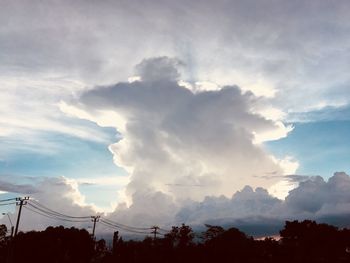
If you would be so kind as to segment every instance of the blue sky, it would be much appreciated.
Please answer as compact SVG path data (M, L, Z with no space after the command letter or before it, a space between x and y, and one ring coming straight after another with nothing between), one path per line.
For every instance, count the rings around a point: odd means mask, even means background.
M324 121L304 123L294 123L294 130L290 133L288 137L275 141L269 142L266 144L266 148L277 156L284 156L289 155L299 161L299 167L297 171L298 174L309 175L320 175L325 178L332 176L334 172L338 171L349 172L350 168L350 142L349 138L350 130L350 121L336 121Z
M48 203L64 205L58 200L50 197L50 191L56 191L71 212L76 210L75 205L119 213L126 220L137 220L146 215L153 220L150 212L156 202L160 220L165 221L189 201L198 202L214 196L225 196L229 198L247 185L280 191L287 195L292 186L285 175L319 175L326 180L337 171L350 172L350 80L348 72L350 65L350 3L345 0L340 0L335 3L320 0L276 1L240 0L194 1L90 1L30 1L15 0L0 2L0 190L3 197L31 192L33 196L47 199ZM247 195L260 195L261 191L251 193L247 189ZM341 174L336 179L346 181L345 175ZM347 204L342 204L339 211L347 210Z
M125 177L128 174L122 169L114 164L112 155L108 148L108 146L116 141L118 137L114 128L103 128L87 121L81 121L88 125L101 130L108 140L101 142L79 139L79 138L52 132L41 135L41 139L50 144L56 145L55 150L48 153L44 150L35 151L28 149L13 152L11 149L21 148L21 142L2 140L0 146L3 150L3 154L7 157L1 160L0 173L13 183L18 183L19 179L21 184L35 184L35 178L48 177L57 177L61 176L82 180L79 189L82 194L86 196L86 203L94 203L99 206L109 209L111 201L118 198L117 192L121 188L114 184L101 186L99 183L92 183L88 179L101 178ZM8 194L4 194L4 198L8 198ZM7 154L6 149L9 149Z

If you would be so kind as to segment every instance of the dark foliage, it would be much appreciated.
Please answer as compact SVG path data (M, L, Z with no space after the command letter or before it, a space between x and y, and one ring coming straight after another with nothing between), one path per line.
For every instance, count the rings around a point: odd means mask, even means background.
M242 262L246 263L253 262L271 263L280 262L307 263L330 262L350 262L350 230L337 228L326 224L318 224L313 221L306 220L302 222L295 221L286 223L284 229L280 231L280 241L269 237L262 240L256 240L235 228L231 228L226 230L219 226L206 225L206 231L201 234L201 242L194 242L195 235L190 227L184 224L179 227L174 226L169 233L162 238L155 239L148 237L141 241L124 241L116 231L113 237L113 244L109 251L104 240L94 241L87 231L73 228L68 229L61 227L49 227L45 231L37 232L20 233L15 239L11 240L2 237L0 244L0 262L20 263L24 262L81 263L109 263L118 262L129 263L148 262L157 263L194 262Z
M2 259L6 256L11 263L35 262L38 263L61 263L85 263L90 262L94 254L94 243L89 234L86 230L81 230L74 228L67 229L61 226L59 227L49 227L44 231L38 232L34 231L26 233L20 233L10 242L8 242L7 249L7 254L6 252L2 254ZM0 262L6 262L5 260Z

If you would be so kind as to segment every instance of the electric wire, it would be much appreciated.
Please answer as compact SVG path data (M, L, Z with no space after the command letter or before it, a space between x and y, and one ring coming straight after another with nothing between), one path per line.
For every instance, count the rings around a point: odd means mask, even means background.
M48 215L45 211L41 210L36 210L38 209L33 207L31 208L25 206L26 209L31 210L31 211L36 213L47 217L50 218L54 219L59 220L70 222L90 222L89 220L85 220L71 219L64 218L49 214Z
M148 228L138 227L130 226L116 222L105 218L102 218L102 220L106 221L111 224L116 226L117 227L123 228L123 227L125 228L137 230L150 230L153 228L149 227Z
M48 218L70 222L90 222L91 216L73 216L61 213L49 208L42 204L37 201L31 199L26 202L31 207L23 206L28 210L32 212ZM155 229L151 227L145 228L147 227L140 227L130 226L113 221L105 218L101 218L100 223L105 226L110 228L122 230L133 233L138 234L146 234L148 235L153 233L148 231ZM161 228L157 228L157 234L163 236L171 231L166 229ZM15 198L0 200L0 202L6 202L17 199ZM0 204L0 206L15 204L17 202L11 202L13 203Z
M100 221L101 224L105 226L110 228L119 230L123 230L127 232L130 232L136 234L150 235L152 233L148 232L137 231L126 229L125 229L118 227L115 226L107 223L103 221Z
M112 224L102 219L102 220L99 221L101 222L108 225L109 226L117 229L121 229L125 231L139 233L149 234L149 232L147 232L139 230L132 229L124 227L119 226L114 224ZM152 229L147 229L150 230Z
M37 206L42 207L40 208L46 210L51 214L56 214L54 215L70 218L75 218L80 219L87 218L85 219L90 218L92 217L90 216L72 216L61 213L51 209L34 200L30 200L30 202L34 203Z
M9 201L16 200L16 198L11 198L7 199L4 199L0 200L0 202L5 202Z
M30 203L28 203L29 206L37 212L41 214L45 214L48 217L65 221L74 222L88 222L91 220L86 220L89 218L85 218L85 220L78 218L70 218L69 216L65 218L64 216L56 215L58 214L51 213L40 208Z
M36 211L35 209L25 206L23 207L28 210L29 210L34 213L38 214L45 217L57 220L60 220L70 222L90 222L86 220L74 220L62 218L55 216L49 215L51 214L46 214L43 212Z

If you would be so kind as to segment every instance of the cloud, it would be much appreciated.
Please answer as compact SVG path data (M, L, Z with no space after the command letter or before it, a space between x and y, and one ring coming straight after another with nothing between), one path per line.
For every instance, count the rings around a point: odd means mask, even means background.
M261 176L272 171L280 175L284 174L282 167L260 145L255 143L254 139L257 134L289 129L282 125L253 112L255 105L261 104L258 97L249 92L242 92L238 86L225 86L215 90L193 90L179 84L178 61L167 57L158 57L144 60L135 67L142 80L131 82L121 82L114 85L97 87L82 93L78 100L63 104L62 110L69 114L88 119L104 126L115 127L121 135L122 139L109 147L117 165L130 172L131 179L126 191L129 197L145 188L153 189L171 195L178 201L189 199L199 200L207 195L224 194L228 196L245 185L260 186L269 186L276 182L275 178L266 179ZM197 184L201 187L192 187Z
M348 60L349 24L348 15L349 5L347 1L339 1L333 5L318 1L295 1L291 3L265 1L263 5L258 1L185 1L181 0L174 3L170 1L108 1L101 3L77 0L73 5L70 1L34 1L29 4L16 0L2 2L0 10L0 46L1 50L0 81L0 134L3 144L0 159L20 151L40 151L47 155L57 151L58 145L47 137L47 133L57 133L105 143L109 138L101 130L63 115L58 109L72 106L62 102L98 85L107 86L111 83L121 83L129 77L135 64L147 57L170 56L180 60L149 64L145 67L141 65L136 73L148 81L163 77L167 80L180 76L173 66L187 65L181 75L183 88L186 82L197 101L212 94L223 96L233 91L232 83L238 85L247 98L246 90L265 97L265 112L256 102L252 111L263 116L279 129L270 129L270 123L254 135L256 142L279 138L286 135L290 129L285 129L283 121L289 113L308 111L322 102L323 106L348 104ZM111 108L92 112L83 112L90 115L84 119L94 119L102 126L108 126L112 117L116 122L112 124L122 132L127 116ZM129 145L126 137L117 146ZM232 86L225 91L220 89L225 86ZM202 89L207 95L197 95ZM124 159L124 168L130 167ZM154 111L164 111L160 106ZM171 191L179 192L174 186ZM165 184L173 184L168 179ZM141 85L136 81L133 85Z
M304 214L307 216L308 214L320 216L332 214L336 214L349 213L350 209L350 195L349 191L350 187L350 176L343 172L336 172L326 183L323 178L318 176L300 183L299 187L291 191L286 199L286 205L298 214Z
M221 220L225 219L227 220L253 218L260 216L269 216L272 218L277 215L270 212L278 208L282 203L282 201L268 194L267 190L261 188L257 188L254 190L249 186L245 186L241 191L237 191L230 199L224 196L216 197L207 197L201 202L195 202L189 206L185 206L177 215L179 221L189 222L199 224L201 224L207 220Z
M114 126L124 137L110 148L115 157L115 162L129 171L132 176L126 195L131 199L145 185L150 195L160 193L178 202L190 198L198 201L208 195L225 194L227 198L246 185L269 187L278 177L267 180L264 175L275 171L283 175L282 163L267 154L257 142L286 136L289 130L280 120L288 118L288 113L301 113L331 105L346 107L350 100L348 91L349 5L348 1L339 1L335 4L322 1L296 1L290 2L263 1L169 1L106 1L102 3L82 1L34 1L29 3L14 0L1 2L0 17L1 78L0 83L0 135L10 144L9 149L28 151L49 148L46 153L56 149L43 135L53 131L89 140L97 138L105 142L106 137L101 131L74 121L61 113L58 108L74 116L91 120L102 126ZM154 57L160 55L178 57L182 62L162 57L143 61L136 72L142 80L125 84L134 65L146 57ZM188 68L181 75L175 68L183 64ZM71 96L82 99L74 104L68 103ZM260 106L265 103L265 112Z
M4 192L8 192L24 194L31 194L37 192L37 190L33 185L27 184L17 184L9 182L5 180L0 180L0 191Z
M17 184L10 188L6 188L7 183L3 184L5 188L1 188L9 192L20 193L24 196L30 196L30 200L23 210L22 211L20 230L23 231L27 231L35 229L44 229L48 226L53 225L63 225L68 227L72 226L83 227L87 228L90 224L90 218L84 220L87 222L79 222L83 219L72 219L78 222L61 221L63 220L49 218L42 215L43 213L39 205L39 210L31 206L30 204L36 205L35 201L37 201L44 206L66 215L73 216L90 216L96 214L95 208L92 206L85 203L84 195L83 197L79 191L77 182L63 177L55 177L51 178L38 178L34 179L35 185L23 185ZM11 215L12 219L15 216L12 212ZM3 219L5 223L6 218Z
M338 121L349 121L350 112L350 108L347 104L329 105L321 104L319 108L317 109L311 109L307 112L293 112L289 113L288 117L288 121L295 122L315 122Z
M285 220L299 220L310 219L322 222L334 224L340 227L349 227L348 221L350 202L350 176L343 172L337 172L326 181L317 176L310 176L306 177L301 175L293 176L302 181L295 189L291 190L285 200L281 200L269 194L267 190L260 187L254 188L247 186L236 192L230 197L215 195L205 197L199 201L188 200L180 204L170 195L145 186L142 191L135 192L132 197L133 202L130 206L120 202L114 212L105 214L104 218L126 225L142 228L147 228L153 225L159 225L164 228L185 223L197 228L206 223L220 225L226 227L235 226L253 235L269 235L276 234L283 226ZM77 187L77 182L60 177L41 179L35 188L35 192L31 193L31 198L52 209L61 213L72 216L88 216L96 214L94 207L85 204L84 199ZM24 209L21 224L21 230L42 229L50 225L59 225L83 227L88 228L92 226L89 219L85 222L67 222L59 220L52 220ZM111 229L100 223L97 228L99 234L111 233ZM120 229L121 233L126 236L135 234ZM8 218L2 218L3 223Z
M349 223L346 218L350 213L350 176L343 172L336 172L327 182L318 176L309 176L306 180L304 176L296 176L303 179L299 186L290 191L288 195L284 201L273 197L265 190L261 188L257 188L254 190L248 186L237 192L231 198L223 197L207 197L201 202L193 202L182 207L176 215L178 221L182 221L192 224L201 224L205 223L229 225L240 226L255 234L272 231L277 231L282 227L285 220L300 220L309 219L316 220L320 222L332 223L342 227L349 227Z
M176 214L180 207L179 204L177 204L172 196L162 192L151 189L146 188L142 191L135 192L132 196L132 204L128 207L126 203L119 203L114 212L108 214L108 218L114 221L123 223L127 225L142 227L149 227L155 225L166 226L170 226L175 223L174 219Z
M80 0L73 4L69 1L33 1L29 4L22 1L14 0L1 3L0 24L1 62L2 76L12 76L11 80L15 82L18 77L17 73L37 79L48 76L79 81L89 86L100 83L115 83L127 79L134 65L143 58L164 55L180 58L189 68L185 79L190 82L197 80L217 82L220 86L235 83L244 89L251 90L256 94L276 98L274 104L285 110L302 111L325 100L325 105L341 102L349 103L349 96L344 87L348 87L349 81L347 74L349 56L347 50L350 38L348 33L349 25L348 15L350 6L347 0L340 0L335 4L317 0L312 2L300 0L291 2L268 0L263 3L255 0L245 1L187 1L181 0L174 3L170 1L122 1L88 2Z

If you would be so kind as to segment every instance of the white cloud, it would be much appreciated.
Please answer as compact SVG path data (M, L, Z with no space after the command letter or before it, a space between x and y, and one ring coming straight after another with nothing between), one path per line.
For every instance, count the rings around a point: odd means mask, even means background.
M50 135L62 135L68 137L73 137L87 141L102 143L110 142L107 134L96 125L84 121L79 121L75 118L71 118L63 115L59 108L58 104L61 99L70 97L77 91L83 89L80 83L55 78L38 80L34 81L28 77L21 77L17 80L9 78L0 77L0 131L1 143L0 158L6 159L17 152L27 151L32 152L39 152L45 154L51 154L56 152L62 146L54 140L50 140Z
M36 201L45 206L53 210L69 216L90 216L96 214L96 209L91 205L86 204L84 196L79 191L77 182L71 179L68 179L64 177L58 177L54 178L37 178L35 181L36 185L28 185L12 184L13 186L10 192L15 192L30 196L30 200ZM42 215L43 212L27 204L24 209L23 207L20 228L21 231L28 231L34 229L44 229L48 226L53 225L63 225L68 227L72 226L83 227L88 227L90 224L90 219L85 220L88 222L71 222L54 219L43 216L37 213L41 213ZM32 209L37 212L33 212L28 209ZM78 221L83 219L73 219ZM39 205L39 209L43 209ZM13 213L10 217L14 217ZM7 220L5 218L1 220ZM71 220L71 218L65 218ZM32 201L27 202L32 203ZM34 203L32 204L38 206Z
M276 182L275 178L265 179L260 176L272 172L283 175L282 167L258 145L253 144L255 134L274 134L270 139L274 139L284 130L283 137L288 132L288 128L284 127L282 123L266 119L262 115L253 113L256 105L261 104L258 98L249 92L244 93L236 86L219 87L212 91L199 90L194 87L194 91L177 84L180 76L177 70L178 61L165 57L144 60L136 68L142 80L130 83L122 82L115 85L100 87L83 92L78 100L70 103L61 102L61 109L80 118L86 118L101 125L109 125L116 128L121 133L122 139L110 147L116 163L131 173L131 181L128 185L128 194L131 196L146 186L171 195L178 201L188 198L199 200L207 195L216 194L230 195L245 185L269 186ZM187 189L187 186L198 185Z

